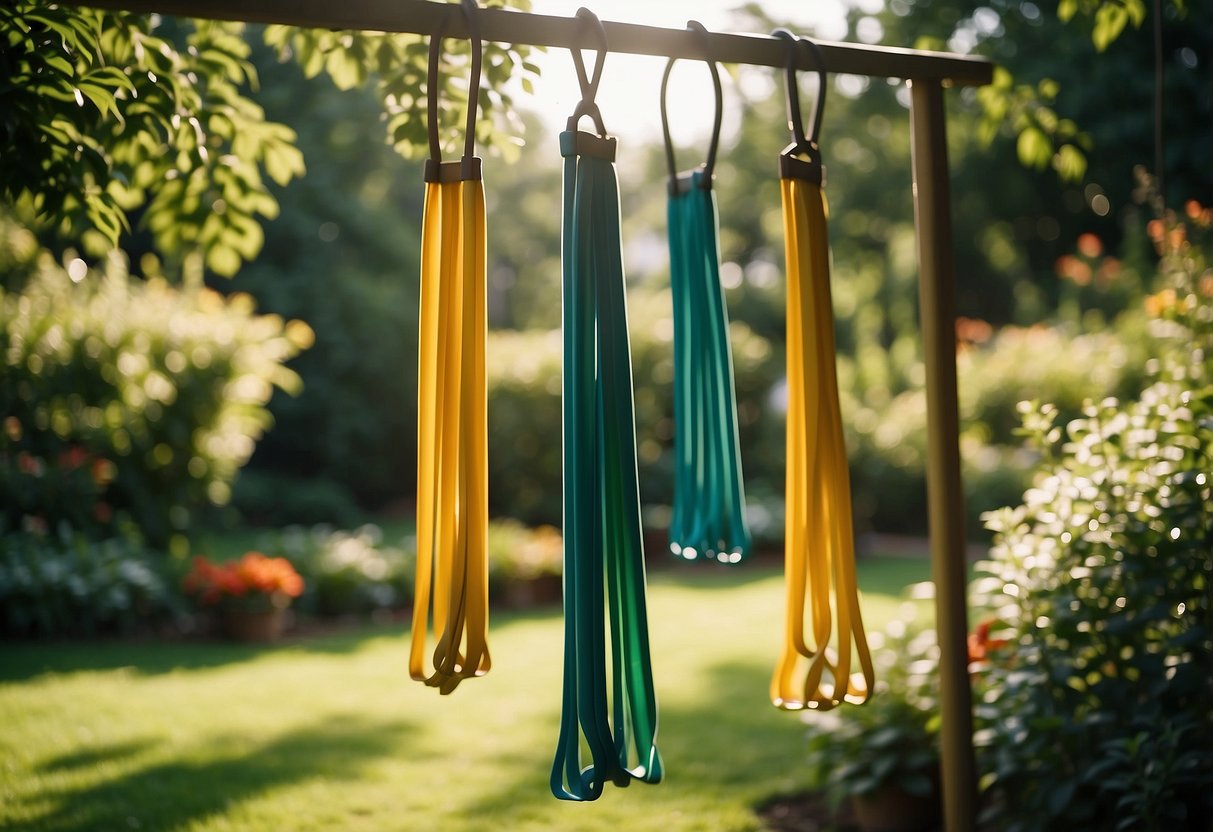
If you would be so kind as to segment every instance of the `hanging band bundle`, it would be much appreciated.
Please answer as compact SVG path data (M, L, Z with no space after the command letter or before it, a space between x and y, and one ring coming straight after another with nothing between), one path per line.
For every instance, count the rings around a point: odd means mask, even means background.
M654 783L662 778L662 766L656 746L657 712L650 667L635 441L632 383L621 251L618 188L614 166L615 139L608 137L594 99L606 54L606 35L597 17L581 8L577 16L597 26L601 49L592 79L588 79L579 49L572 52L583 96L559 141L564 162L563 270L564 614L565 631L562 718L550 783L554 796L569 800L594 800L608 779L623 787L633 779ZM590 115L599 134L594 135L576 130L581 116ZM581 749L584 743L590 757L589 765L582 766ZM608 628L611 653L606 650Z
M669 533L670 551L688 560L706 558L735 564L750 552L751 537L746 523L727 310L719 273L718 221L713 174L722 118L722 93L716 62L707 60L713 82L716 110L707 161L693 172L677 172L666 107L666 93L674 58L666 64L661 87L661 114L669 176L668 218L672 299L674 318L674 502ZM687 26L706 36L705 28L694 20Z
M487 576L487 446L485 348L486 317L485 211L480 159L473 155L481 56L474 0L464 0L463 7L471 32L472 59L464 155L460 161L442 163L438 124L439 68L442 31L431 37L427 88L430 153L426 166L421 270L418 407L417 558L412 637L409 664L410 676L448 694L464 679L489 671ZM436 645L430 654L426 638L431 626Z
M822 162L817 140L826 92L824 66L815 44L806 40L818 64L820 81L813 127L807 139L801 122L796 75L796 50L800 39L784 29L773 34L788 39L787 96L793 143L779 156L787 267L787 386L788 390L785 555L787 594L787 632L779 663L772 677L770 695L776 707L829 709L843 701L864 703L872 690L874 675L859 609L855 570L849 476L838 397ZM861 671L853 674L852 641ZM806 604L811 625L806 633Z

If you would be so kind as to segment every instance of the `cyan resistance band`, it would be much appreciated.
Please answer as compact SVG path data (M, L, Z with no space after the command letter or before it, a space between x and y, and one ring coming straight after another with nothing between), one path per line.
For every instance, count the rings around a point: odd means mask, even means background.
M635 440L631 369L621 251L618 187L614 168L615 140L607 136L594 99L606 50L604 44L592 81L588 79L579 51L572 52L584 96L559 139L564 163L563 273L564 611L565 626L563 703L560 732L550 782L554 796L569 800L595 800L608 779L623 787L633 779L654 783L662 778L662 764L656 747L657 711L650 666ZM591 115L599 132L597 136L576 130L580 116ZM597 24L597 18L583 8L577 15ZM582 766L581 745L589 751L590 764ZM608 630L611 648L609 666L606 648Z
M668 219L674 334L674 501L669 532L670 551L688 560L707 559L727 563L739 563L751 550L751 537L746 521L727 308L719 273L718 220L713 175L722 117L720 80L715 62L708 61L715 93L715 119L707 161L698 170L677 173L666 107L666 92L674 58L667 63L661 86L661 113L669 175ZM687 25L706 36L703 26L693 20Z

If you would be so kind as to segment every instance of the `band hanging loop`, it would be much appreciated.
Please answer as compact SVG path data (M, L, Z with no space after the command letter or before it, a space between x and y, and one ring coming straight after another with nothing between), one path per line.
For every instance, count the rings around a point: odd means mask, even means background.
M706 160L700 167L702 174L698 181L699 186L707 191L711 189L722 123L722 89L717 64L709 58L708 31L700 22L691 19L686 26L698 35L703 49L704 59L708 66L713 84L715 107L713 127ZM665 152L669 174L669 190L671 194L683 193L691 187L693 178L691 173L679 173L675 161L674 150L669 128L669 121L667 109L667 91L669 78L676 58L669 58L663 74L660 95L660 108Z

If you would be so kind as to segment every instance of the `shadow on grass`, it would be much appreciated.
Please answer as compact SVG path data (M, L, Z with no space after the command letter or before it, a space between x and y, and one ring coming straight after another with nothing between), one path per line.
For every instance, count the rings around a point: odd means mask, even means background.
M0 641L0 683L30 680L40 675L123 670L142 675L155 675L180 670L198 670L238 664L285 651L327 655L351 654L363 648L368 641L382 637L407 638L407 628L402 625L369 624L322 635L290 636L275 645L253 645L198 638L167 639L160 641L131 640L25 641Z
M48 832L82 832L86 830L142 828L168 831L185 828L200 819L219 814L229 815L236 806L276 787L295 785L314 779L330 782L359 779L374 760L397 752L410 728L401 721L374 721L351 713L326 716L324 723L298 730L258 746L250 746L238 736L221 737L176 755L173 759L94 785L74 789L49 787L39 792L38 804L49 804L47 811L26 823L8 827L15 830L44 830ZM114 760L141 751L137 744L123 744L86 753L97 761ZM79 754L48 761L42 768L47 773L88 764Z
M727 591L758 582L774 579L782 579L784 567L782 558L762 557L733 566L725 566L712 563L684 563L672 559L672 563L655 568L650 567L648 572L649 582L654 585L682 586L700 591ZM930 565L927 559L871 555L857 559L856 566L860 588L866 593L899 596L907 585L930 580Z
M149 740L132 740L102 747L70 752L54 758L39 766L40 770L46 773L72 772L114 762L145 752L153 743Z
M687 698L682 690L678 704L660 702L658 746L666 769L665 782L655 785L633 783L628 790L670 789L669 801L700 800L706 795L735 796L755 808L775 795L806 786L807 776L796 770L804 758L804 731L797 716L775 710L766 696L771 667L757 659L722 663L707 671L708 681L698 696ZM520 756L517 764L509 767L519 777L483 785L478 800L462 809L461 817L468 820L499 816L505 824L518 806L535 806L537 788L547 791L547 762L540 778L536 776L533 755Z

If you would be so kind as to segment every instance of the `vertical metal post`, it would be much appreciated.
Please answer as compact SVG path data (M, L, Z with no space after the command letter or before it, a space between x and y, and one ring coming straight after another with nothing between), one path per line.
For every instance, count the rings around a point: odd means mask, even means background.
M955 281L943 87L938 80L915 80L911 84L912 166L919 267L920 316L926 375L928 446L927 484L932 576L935 586L936 627L940 650L941 760L945 831L972 832L976 821L976 784L972 734L972 703L967 668L966 569L955 353Z

